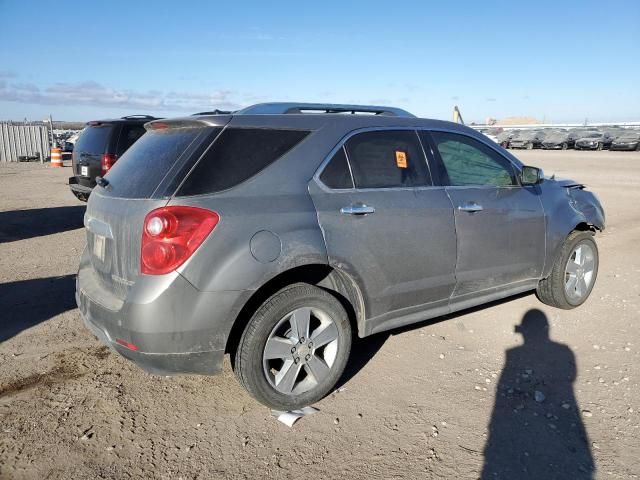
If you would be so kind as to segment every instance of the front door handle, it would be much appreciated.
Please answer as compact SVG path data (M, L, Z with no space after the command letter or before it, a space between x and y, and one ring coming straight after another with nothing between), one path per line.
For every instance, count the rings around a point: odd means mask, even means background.
M482 211L483 207L475 202L466 202L458 206L458 210L472 213L475 212Z
M362 204L355 204L357 205L352 205L340 208L340 213L344 214L355 215L365 215L375 213L375 208L373 207Z

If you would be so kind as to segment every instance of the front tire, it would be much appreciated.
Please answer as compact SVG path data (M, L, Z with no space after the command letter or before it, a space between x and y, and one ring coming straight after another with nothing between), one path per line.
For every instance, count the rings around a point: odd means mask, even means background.
M528 150L532 150L534 147L533 143L529 143L526 145L526 149Z
M299 283L284 288L265 301L257 310L245 328L234 356L234 371L241 384L258 401L271 408L285 411L297 409L317 402L333 389L343 372L350 353L352 338L351 326L347 313L341 304L333 295L313 285Z
M598 143L596 148L598 152L599 151L602 151L603 149L603 145L602 143Z
M574 231L567 238L549 276L539 282L536 292L538 299L548 305L563 309L572 309L584 303L590 295L596 280L599 266L599 256L597 246L591 232Z

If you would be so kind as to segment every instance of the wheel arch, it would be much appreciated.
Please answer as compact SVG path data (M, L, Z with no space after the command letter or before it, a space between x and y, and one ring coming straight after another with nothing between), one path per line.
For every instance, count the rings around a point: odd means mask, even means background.
M225 352L234 354L240 338L247 324L259 306L271 296L283 288L296 283L306 283L320 287L332 294L338 299L347 312L353 331L358 333L363 332L364 322L364 301L359 287L348 273L325 264L313 263L294 267L279 273L267 281L254 292L245 303L232 323L226 343Z

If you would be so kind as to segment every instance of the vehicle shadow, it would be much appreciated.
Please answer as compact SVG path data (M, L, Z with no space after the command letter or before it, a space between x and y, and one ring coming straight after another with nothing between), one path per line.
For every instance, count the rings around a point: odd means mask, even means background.
M4 211L0 212L0 243L16 241L30 238L58 233L76 229L83 227L83 218L86 206L82 205L69 206L20 210Z
M460 311L394 329L376 334L363 338L358 338L355 332L350 357L343 374L337 384L336 388L340 388L360 372L383 346L389 337L402 334L411 331L430 325L434 325L441 322L452 320L465 315L531 295L531 291L519 294Z
M11 338L21 332L66 311L76 308L74 295L75 287L75 275L66 275L64 276L33 279L0 284L0 342L1 343Z
M588 438L573 389L577 368L575 356L569 347L549 339L549 321L543 311L531 309L524 316L516 331L524 336L524 345L507 350L505 364L500 377L486 445L484 451L484 463L481 479L523 478L540 479L593 479L595 468Z

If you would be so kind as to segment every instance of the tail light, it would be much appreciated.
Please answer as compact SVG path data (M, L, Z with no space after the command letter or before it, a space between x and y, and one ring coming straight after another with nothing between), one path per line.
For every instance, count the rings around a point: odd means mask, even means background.
M195 207L183 206L170 206L156 209L147 214L144 221L141 249L141 273L151 275L159 275L168 273L174 270L184 263L198 248L219 222L220 216L215 212Z
M103 154L102 158L101 159L101 171L103 177L111 168L112 168L115 163L117 159L117 155L113 154Z

